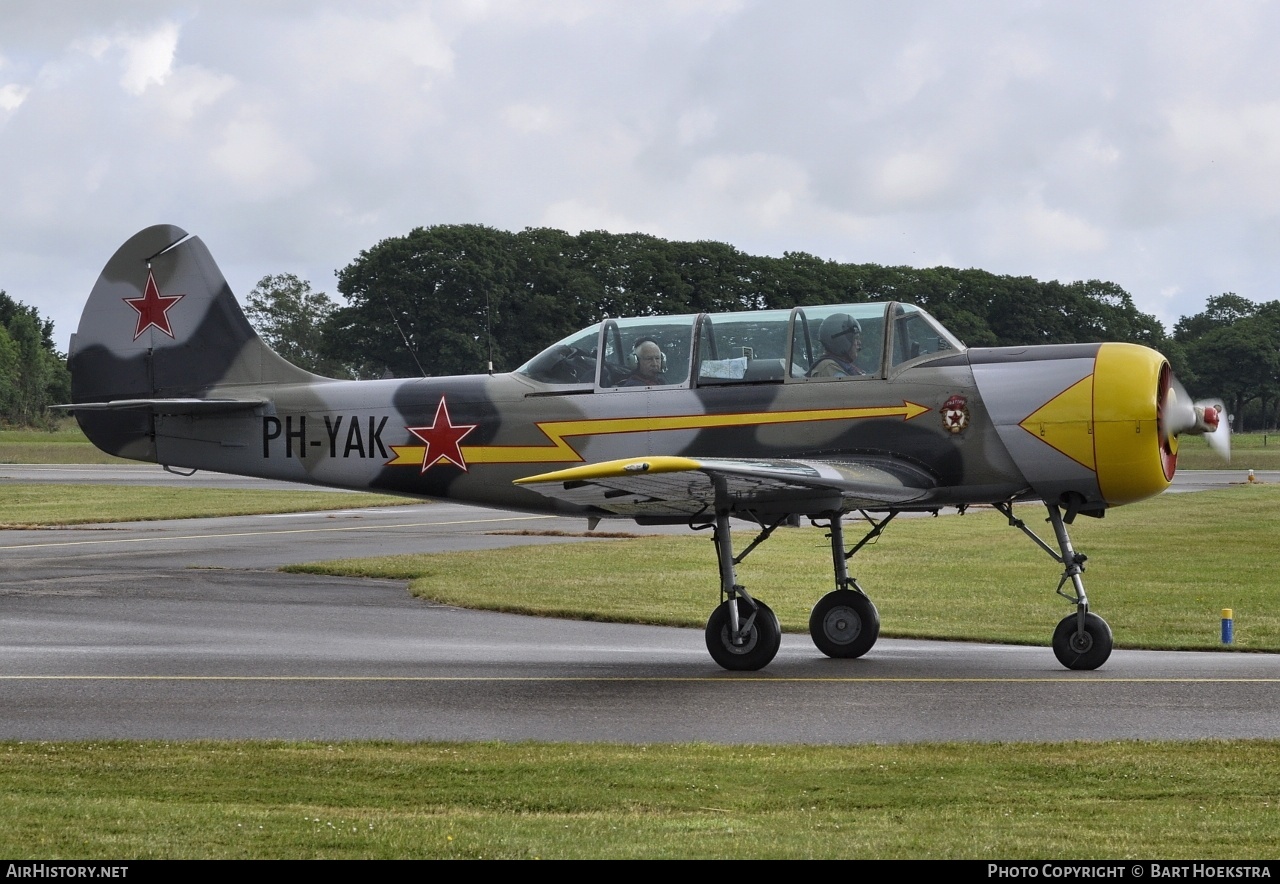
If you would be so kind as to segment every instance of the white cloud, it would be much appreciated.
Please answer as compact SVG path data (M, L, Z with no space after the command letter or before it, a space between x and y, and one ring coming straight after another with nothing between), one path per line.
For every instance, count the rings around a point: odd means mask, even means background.
M132 0L128 4L60 0L56 17L39 4L10 4L0 36L0 191L8 197L0 229L0 287L47 312L66 300L74 311L113 247L144 224L175 220L204 237L241 290L267 272L296 272L331 290L332 271L378 241L423 224L473 222L516 230L537 224L725 241L752 253L808 252L826 258L893 264L945 263L1048 278L1110 278L1132 292L1139 307L1173 320L1224 290L1269 300L1280 264L1280 68L1272 63L1280 6L1243 0L1135 0L1131 3L944 2L681 0L413 0L360 4L339 0ZM58 336L69 334L75 318L58 314Z
M18 84L11 83L0 86L0 110L8 113L18 109L26 99L30 91L29 87L22 86Z
M237 84L235 77L210 71L197 66L181 66L172 71L163 89L153 90L155 103L163 108L165 114L170 120L182 124L189 123L205 110L227 95Z
M1280 101L1274 100L1225 106L1197 102L1176 107L1168 112L1170 161L1187 183L1193 204L1223 202L1266 215L1280 214Z
M410 4L402 12L385 18L364 12L326 10L313 17L301 17L297 24L286 29L284 45L278 48L309 77L316 77L321 84L347 92L364 87L397 90L407 75L418 88L428 88L439 76L451 73L455 59L449 38L439 24L433 4ZM405 100L413 100L412 92L398 96Z
M722 154L709 157L697 163L688 178L687 184L695 205L717 206L719 211L740 215L756 228L776 229L791 220L799 205L808 200L808 177L801 167L785 158L764 154Z
M1026 208L1017 218L1023 233L1021 239L1029 247L1041 252L1065 252L1084 253L1099 252L1107 246L1108 240L1105 231L1092 224L1087 220L1062 210L1039 205Z
M179 38L179 28L175 22L165 22L146 34L127 34L118 39L124 52L123 73L120 84L129 94L140 95L151 85L163 85L171 72Z
M663 235L659 226L630 218L585 200L575 198L560 201L548 206L536 226L546 226L564 230L571 233L594 230L606 230L612 232L629 232L642 231L657 235Z
M221 173L222 179L233 187L238 198L255 203L295 193L315 179L315 169L309 158L286 137L279 127L250 110L227 125L218 143L209 151L215 168Z
M676 122L676 136L679 144L683 146L689 146L708 139L715 133L717 121L717 115L714 110L700 106L680 114Z
M503 109L502 116L508 126L520 133L528 134L551 131L555 122L555 112L548 106L521 103L510 105Z
M942 194L951 185L954 171L952 157L936 149L921 149L901 152L885 158L879 165L874 182L880 198L884 204L900 209L928 202Z

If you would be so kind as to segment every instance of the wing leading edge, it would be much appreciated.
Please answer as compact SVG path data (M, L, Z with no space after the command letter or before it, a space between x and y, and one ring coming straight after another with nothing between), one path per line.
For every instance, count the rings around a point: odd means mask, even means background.
M517 484L557 500L621 516L640 518L687 517L726 508L733 512L772 513L812 513L921 504L937 486L933 479L922 471L899 462L861 461L744 460L658 456L617 460L551 472L516 480Z

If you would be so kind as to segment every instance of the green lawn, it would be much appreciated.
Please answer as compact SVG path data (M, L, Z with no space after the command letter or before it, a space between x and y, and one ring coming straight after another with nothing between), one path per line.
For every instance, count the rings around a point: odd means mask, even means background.
M12 860L191 858L543 858L727 858L1228 859L1276 857L1280 818L1280 742L1028 744L877 746L644 745L163 742L0 743L0 853Z
M74 420L69 419L61 422L55 431L20 429L0 429L0 463L23 464L119 464L136 462L119 458L103 453L86 438Z
M1231 440L1232 457L1230 463L1226 463L1210 449L1204 437L1186 436L1179 440L1178 469L1183 470L1251 469L1258 470L1280 470L1280 433L1251 433L1234 435Z
M0 486L0 529L136 521L144 521L300 512L402 505L419 502L410 499L369 493L341 493L307 490L260 491L256 490L96 484L89 485L12 483Z

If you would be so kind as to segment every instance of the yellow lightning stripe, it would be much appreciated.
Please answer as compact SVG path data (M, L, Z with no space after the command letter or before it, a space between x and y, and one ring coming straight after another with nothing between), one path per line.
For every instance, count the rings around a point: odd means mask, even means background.
M525 464L567 462L581 462L584 458L568 443L567 438L632 433L746 427L808 422L900 417L905 422L932 410L925 406L905 401L901 405L849 408L718 414L675 415L661 417L585 419L539 423L538 427L550 441L550 445L487 446L462 446L461 451L468 464ZM395 456L387 465L421 466L426 453L424 446L393 446Z

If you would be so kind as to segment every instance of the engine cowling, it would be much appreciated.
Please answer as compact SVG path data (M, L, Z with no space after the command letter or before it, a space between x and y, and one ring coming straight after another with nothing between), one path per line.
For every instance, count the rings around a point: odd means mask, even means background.
M1172 382L1172 372L1166 359L1156 351L1138 345L1108 343L1101 346L1095 361L1093 414L1098 482L1102 496L1108 505L1120 505L1156 495L1168 488L1176 471L1178 444L1177 436L1167 431L1165 410Z
M968 351L975 379L1002 441L1034 492L1047 502L1058 503L1080 512L1096 511L1157 495L1170 485L1177 462L1177 428L1170 432L1165 413L1174 379L1166 358L1152 349L1135 344L1107 343Z

